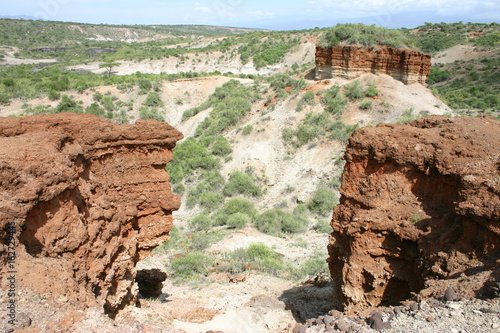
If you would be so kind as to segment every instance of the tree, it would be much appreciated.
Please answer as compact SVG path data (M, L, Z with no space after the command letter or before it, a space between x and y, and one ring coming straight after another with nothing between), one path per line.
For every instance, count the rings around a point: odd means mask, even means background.
M108 72L108 77L110 77L112 72L112 68L118 66L122 64L118 62L112 62L108 61L108 62L101 63L99 66L99 68L106 68Z

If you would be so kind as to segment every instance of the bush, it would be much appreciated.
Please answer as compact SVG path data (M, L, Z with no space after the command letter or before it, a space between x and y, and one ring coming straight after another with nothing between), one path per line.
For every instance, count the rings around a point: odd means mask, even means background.
M232 153L232 149L227 139L222 135L218 135L215 139L211 146L211 150L214 155L221 156L226 156Z
M356 80L350 84L346 84L344 87L346 96L353 101L361 98L364 97L364 93L361 84L358 80Z
M146 92L150 91L152 89L152 85L150 80L144 79L140 79L142 80L138 80L138 85L140 90Z
M224 197L221 194L209 191L204 191L206 192L202 192L200 197L199 198L199 202L200 206L209 210L210 211L218 209L224 201Z
M150 92L147 97L143 104L146 106L153 107L159 107L163 106L163 102L162 102L160 97L158 93L156 92Z
M334 206L338 203L338 198L334 191L330 189L324 185L320 185L317 189L312 198L307 204L308 209L312 212L318 214L322 216L328 216L332 214Z
M262 243L252 243L246 249L240 248L230 253L226 254L226 260L220 263L218 267L219 271L228 272L235 274L241 273L249 269L259 270L260 271L268 274L277 275L289 267L283 262L280 254L272 250L266 245Z
M63 95L62 98L61 102L56 106L56 113L66 112L79 113L83 113L83 107L74 100L67 96L69 95Z
M226 223L227 226L231 228L239 229L244 228L247 224L251 223L251 218L248 214L239 212L236 213L228 216Z
M379 95L379 92L376 88L376 86L374 82L369 82L368 85L367 89L365 91L365 96L368 97L374 97Z
M239 198L235 198L228 201L214 216L215 223L213 224L220 226L228 224L229 217L235 214L241 213L247 215L250 219L249 224L254 220L257 213L253 203L247 200ZM244 216L239 218L244 219Z
M54 91L55 90L51 90L48 92L48 96L49 100L54 101L58 100L62 97L61 96L60 92Z
M173 259L167 267L168 271L170 271L172 276L175 280L182 281L187 281L202 276L206 276L209 274L209 270L213 265L212 259L206 256L201 252L192 252L188 253L181 257Z
M106 113L104 109L100 107L97 103L92 103L92 104L88 106L85 110L86 113L88 114L92 114L98 117L104 117L105 113Z
M205 214L201 214L190 220L189 223L188 223L191 229L195 231L207 231L212 226L212 222L211 217Z
M255 227L260 231L267 234L275 236L280 236L285 233L297 233L305 231L305 227L302 222L303 220L295 218L294 216L279 209L274 209L266 211L257 217L254 223Z
M340 86L334 86L329 89L323 92L322 95L321 101L323 105L329 113L339 116L344 112L344 108L347 104L347 100L340 94Z
M254 180L251 176L244 173L240 171L234 171L230 173L228 182L225 185L222 191L225 196L234 196L239 194L247 196L259 197L263 194L259 186L255 184Z
M140 109L140 113L139 115L141 119L153 119L162 122L166 121L164 117L157 108L152 108L150 109L143 106Z
M243 126L242 134L245 135L249 135L253 130L253 126L250 124L249 124L244 127Z
M359 108L359 109L366 110L372 109L373 104L372 101L368 100L364 100L360 103Z

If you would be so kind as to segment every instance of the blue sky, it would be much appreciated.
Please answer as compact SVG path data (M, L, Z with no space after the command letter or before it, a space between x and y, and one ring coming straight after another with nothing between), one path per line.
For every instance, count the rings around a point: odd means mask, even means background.
M0 16L25 16L51 20L90 23L129 24L199 24L276 29L299 29L330 26L347 22L373 24L391 28L402 27L412 28L427 22L483 22L487 23L500 21L500 0L322 0L287 1L283 0L176 0L50 0L1 0Z

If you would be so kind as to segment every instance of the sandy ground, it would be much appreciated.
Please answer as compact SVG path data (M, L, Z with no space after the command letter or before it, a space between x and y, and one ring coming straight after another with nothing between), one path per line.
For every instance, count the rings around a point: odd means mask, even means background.
M440 52L435 55L432 59L432 64L437 64L439 63L444 64L451 63L457 61L467 61L485 58L492 58L500 56L500 47L493 47L489 48L481 47L477 47L470 45L457 45L450 48Z

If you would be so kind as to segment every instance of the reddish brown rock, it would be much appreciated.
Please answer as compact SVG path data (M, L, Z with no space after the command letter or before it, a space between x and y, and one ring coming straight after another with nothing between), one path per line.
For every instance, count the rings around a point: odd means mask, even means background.
M491 117L477 118L450 118L434 116L406 124L382 124L374 128L368 127L357 130L350 139L345 155L346 162L341 190L340 204L335 208L331 225L334 229L329 246L329 266L336 288L334 297L337 307L352 312L368 307L398 303L419 292L422 297L442 297L446 289L452 286L460 297L483 296L499 277L500 237L500 122Z
M431 56L416 50L407 48L403 49L398 49L386 46L379 45L375 47L366 47L358 45L350 45L342 44L337 46L326 48L319 46L316 47L316 80L327 79L338 76L350 79L357 77L365 73L382 74L386 74L407 84L418 83L425 84L431 68Z
M72 114L19 118L2 118L0 122L0 231L2 258L2 277L7 269L5 252L8 236L12 235L16 243L15 269L18 286L54 295L65 295L69 300L87 304L101 304L111 316L134 299L136 292L134 288L135 264L146 256L156 246L168 239L172 223L172 211L179 208L180 198L172 194L165 166L172 158L172 150L183 135L166 123L139 120L135 125L119 125L90 115ZM15 226L11 234L6 226Z

